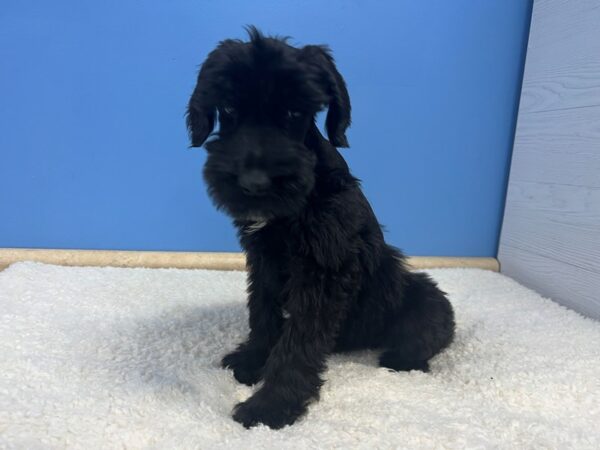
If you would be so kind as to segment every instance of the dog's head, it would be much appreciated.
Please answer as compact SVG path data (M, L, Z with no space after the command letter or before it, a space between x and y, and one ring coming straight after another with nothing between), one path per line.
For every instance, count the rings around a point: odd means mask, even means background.
M205 145L208 152L204 173L210 195L218 206L238 220L263 220L293 214L302 208L315 183L314 169L318 157L306 142L309 131L313 128L316 112L328 108L325 125L330 143L338 147L348 147L345 132L350 123L350 103L344 80L339 73L327 48L322 46L291 47L284 39L263 36L255 28L249 28L250 41L224 40L208 57L201 68L196 85L188 106L187 123L192 147L200 147L212 133L218 119L219 129Z

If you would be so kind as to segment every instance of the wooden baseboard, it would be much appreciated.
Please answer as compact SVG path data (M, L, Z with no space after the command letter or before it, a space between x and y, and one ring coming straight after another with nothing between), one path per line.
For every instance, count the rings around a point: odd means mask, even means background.
M70 266L97 266L199 269L226 270L245 270L245 256L241 253L182 252L132 251L98 250L25 249L0 248L0 271L13 263L21 261L34 261L52 264ZM409 263L414 269L435 268L453 268L457 267L486 269L499 272L499 264L495 258L479 257L409 257Z

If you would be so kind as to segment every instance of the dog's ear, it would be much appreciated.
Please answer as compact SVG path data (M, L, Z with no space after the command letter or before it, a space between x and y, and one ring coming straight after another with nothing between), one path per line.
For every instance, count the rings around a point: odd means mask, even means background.
M215 109L204 105L202 93L196 88L188 105L186 117L186 123L191 144L190 147L200 147L205 141L214 128L215 116Z
M189 136L191 143L191 147L200 147L204 143L208 136L213 130L215 122L215 107L210 100L208 93L208 80L203 66L199 74L196 86L188 104L186 118L186 122Z
M210 53L200 69L198 76L196 85L188 104L186 118L187 127L191 143L191 147L200 147L205 141L214 128L216 115L216 105L213 93L217 68L222 65L223 56L233 41L226 40L220 43L218 47Z
M345 81L335 66L334 60L328 47L315 45L308 45L301 49L303 59L315 67L316 67L320 75L320 82L325 86L329 98L329 102L325 125L329 140L335 147L350 147L345 133L351 122L351 107L350 100Z

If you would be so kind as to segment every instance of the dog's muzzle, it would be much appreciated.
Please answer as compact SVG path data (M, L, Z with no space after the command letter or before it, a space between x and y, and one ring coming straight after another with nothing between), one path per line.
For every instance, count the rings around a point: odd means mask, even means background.
M238 182L240 186L245 194L255 196L264 195L271 186L271 181L265 172L258 170L251 170L244 173L238 177Z

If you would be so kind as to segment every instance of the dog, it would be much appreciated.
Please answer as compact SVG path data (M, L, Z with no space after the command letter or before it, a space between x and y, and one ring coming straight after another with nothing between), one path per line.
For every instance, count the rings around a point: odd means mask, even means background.
M336 68L332 54L327 46L309 45L300 48L290 45L288 38L266 36L252 26L248 29L249 41L224 40L209 55L201 67L187 110L187 125L192 147L206 146L207 157L202 174L213 203L232 218L247 259L248 283L249 337L222 360L222 367L231 369L237 381L249 385L263 382L250 398L234 407L233 418L247 428L261 424L277 429L293 423L306 412L310 402L318 398L327 359L330 353L366 349L380 349L379 366L396 371L429 370L428 361L452 342L455 326L453 309L446 296L426 274L409 271L401 251L385 243L381 228L359 185L337 148L349 146L345 133L351 122L351 105L345 81ZM326 109L326 139L315 124L316 113ZM219 131L212 133L217 122Z

